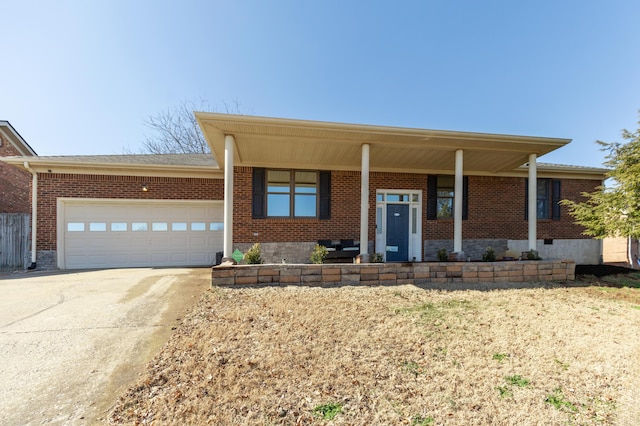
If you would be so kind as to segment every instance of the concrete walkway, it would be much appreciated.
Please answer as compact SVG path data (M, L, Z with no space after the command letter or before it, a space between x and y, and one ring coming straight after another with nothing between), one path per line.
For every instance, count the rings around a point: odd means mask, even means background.
M49 424L92 424L102 422L119 395L127 389L165 342L186 311L197 301L210 284L210 268L196 269L132 269L46 273L34 272L0 276L0 418L3 425Z

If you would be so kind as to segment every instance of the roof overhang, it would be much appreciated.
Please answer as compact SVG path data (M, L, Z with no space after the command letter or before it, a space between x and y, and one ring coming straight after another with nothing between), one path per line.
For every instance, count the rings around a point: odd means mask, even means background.
M235 140L234 165L239 166L322 169L339 170L361 170L361 145L370 144L370 171L429 173L451 173L455 165L455 151L464 150L464 174L500 174L514 171L528 161L530 153L539 157L569 143L571 139L565 139L407 128L324 122L202 112L194 112L198 122L219 166L224 170L224 135L233 135Z
M21 155L26 156L35 156L37 155L33 149L29 145L13 127L8 121L0 120L0 134L7 140L19 151Z
M539 177L550 178L575 179L584 179L604 181L608 176L611 170L603 168L554 164L546 163L537 163L537 174ZM516 169L511 175L524 176L528 175L528 163Z
M102 175L150 176L177 177L210 178L224 178L223 174L219 169L207 166L168 165L164 164L138 164L105 162L103 163L92 161L83 162L76 159L66 161L63 156L58 158L42 157L0 157L0 160L26 170L26 162L29 168L38 173L60 173Z

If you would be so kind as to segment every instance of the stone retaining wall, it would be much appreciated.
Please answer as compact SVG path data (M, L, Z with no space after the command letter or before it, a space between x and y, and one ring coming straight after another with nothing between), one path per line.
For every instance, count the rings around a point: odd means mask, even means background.
M536 281L575 280L575 262L568 260L544 260L539 261L483 262L436 262L414 263L361 264L331 265L289 264L218 266L212 268L212 286L221 285L257 285L272 284L295 285L389 285L443 283L531 282Z

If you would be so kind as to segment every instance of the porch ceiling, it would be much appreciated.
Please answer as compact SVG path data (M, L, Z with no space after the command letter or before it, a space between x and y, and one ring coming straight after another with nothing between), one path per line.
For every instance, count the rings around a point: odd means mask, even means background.
M454 168L455 150L464 149L464 173L497 173L511 171L527 162L529 154L543 155L569 143L569 139L548 138L391 127L348 124L196 112L196 117L220 167L224 169L224 135L233 135L236 142L235 165L240 166L350 170L359 170L361 166L361 146L365 143L370 144L370 167L371 171L440 172L451 172Z

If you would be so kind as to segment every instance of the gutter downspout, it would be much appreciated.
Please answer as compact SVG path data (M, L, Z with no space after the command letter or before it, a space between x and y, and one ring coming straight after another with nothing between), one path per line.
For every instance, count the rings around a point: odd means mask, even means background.
M26 269L30 270L34 270L36 267L36 252L37 230L37 204L38 182L38 177L37 173L32 169L27 161L25 161L24 164L25 169L31 173L33 177L32 180L32 226L31 235L32 239L31 244L31 265Z

